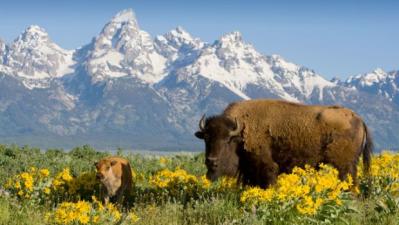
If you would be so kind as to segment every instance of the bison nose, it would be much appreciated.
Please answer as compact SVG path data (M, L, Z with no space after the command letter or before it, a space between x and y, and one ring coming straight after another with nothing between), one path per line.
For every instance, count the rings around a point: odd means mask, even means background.
M96 178L99 179L103 178L102 177L102 175L100 174L96 174Z
M213 158L209 157L207 159L206 157L205 163L208 167L215 168L217 167L217 158L211 157Z

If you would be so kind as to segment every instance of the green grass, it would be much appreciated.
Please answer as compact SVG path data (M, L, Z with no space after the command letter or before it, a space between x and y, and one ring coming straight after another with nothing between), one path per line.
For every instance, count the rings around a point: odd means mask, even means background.
M162 201L153 200L146 186L137 186L135 192L131 210L141 219L136 224L156 225L165 224L266 224L274 218L272 224L348 224L371 225L383 224L388 225L399 224L399 199L376 194L367 199L355 198L350 202L348 212L344 214L338 214L331 213L330 217L304 219L298 217L298 214L291 211L284 212L280 215L270 215L266 218L267 212L260 213L257 209L246 209L241 205L238 192L227 192L220 194L209 194L183 202L174 198L167 198ZM93 163L110 153L99 152L88 146L79 147L67 152L55 149L44 151L27 147L10 146L0 145L0 188L5 184L8 178L25 171L32 167L47 168L54 174L67 167L71 169L72 174L76 176L85 171L94 171ZM203 154L192 154L167 156L168 163L164 165L159 164L159 157L155 156L132 154L128 152L119 151L116 153L129 159L132 167L137 173L149 177L162 169L167 168L172 170L178 167L198 176L203 175L205 171ZM13 225L30 224L35 225L46 224L45 217L48 212L53 210L56 205L52 204L35 204L31 202L18 200L15 196L2 194L0 190L0 225ZM117 224L129 224L129 221L123 219Z

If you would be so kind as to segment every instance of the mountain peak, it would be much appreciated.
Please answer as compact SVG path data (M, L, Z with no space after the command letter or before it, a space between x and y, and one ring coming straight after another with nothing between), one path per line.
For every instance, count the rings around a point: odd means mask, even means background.
M387 73L381 68L377 68L371 72L377 74L381 74L385 75Z
M23 33L17 38L17 41L23 40L22 41L41 40L48 40L49 36L45 29L37 25L32 25L28 27L27 27Z
M163 35L158 35L154 41L154 45L157 51L166 58L168 59L169 63L173 61L178 62L179 65L187 64L187 63L192 61L198 54L200 49L206 44L197 38L194 38L186 31L180 26L179 26L174 29L170 31Z
M228 33L222 36L220 39L221 42L242 42L242 34L238 31L235 31Z
M386 79L388 75L384 70L380 68L377 68L371 72L361 75L360 78L368 83L375 83L382 80Z
M137 21L136 18L134 11L130 8L128 9L126 9L119 12L113 17L111 21L114 22L118 23L131 22L135 22Z
M186 33L185 29L181 26L177 26L174 30L175 30L180 33Z
M142 33L139 28L136 18L132 9L127 9L119 12L106 24L96 39L96 43L97 48L116 48L119 50L124 47L125 43L130 42L134 39L139 41L141 37L140 33Z
M372 71L364 74L360 74L355 76L351 76L345 81L346 85L354 86L358 86L359 85L362 87L368 86L372 86L381 82L383 82L389 79L390 75L382 69L381 68L377 68Z
M167 42L174 47L178 49L184 46L185 46L185 48L199 49L199 48L203 47L204 44L200 39L192 37L192 35L183 28L180 26L176 27L176 28L161 36L157 36L156 41L161 42Z
M169 32L168 34L173 36L188 40L192 40L193 39L191 35L185 30L180 26L177 27Z
M46 32L45 29L37 25L32 25L28 26L25 30L25 33L36 33L46 35L48 34Z
M94 40L93 50L91 49L87 65L88 71L93 78L92 82L97 82L109 77L113 77L132 76L137 77L146 82L154 82L162 78L166 59L155 51L154 43L150 35L146 32L140 29L132 9L126 9L116 14L109 23L106 24L98 36Z
M54 43L53 43L48 34L44 29L36 25L31 25L25 29L25 31L8 47L8 51L4 56L4 62L8 67L13 68L16 75L25 78L35 80L39 79L44 80L55 77L59 77L72 72L72 66L73 62L72 57L73 51L66 50Z

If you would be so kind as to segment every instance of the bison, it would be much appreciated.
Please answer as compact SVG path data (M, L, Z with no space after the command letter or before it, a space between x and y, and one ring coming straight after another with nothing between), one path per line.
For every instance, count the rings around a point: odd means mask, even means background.
M208 118L202 117L199 123L199 130L194 135L205 141L205 161L208 179L215 180L221 176L236 176L240 182L246 185L255 185L265 188L269 185L275 183L278 174L291 172L293 168L297 166L302 167L307 164L316 168L322 163L333 165L339 172L339 177L342 181L349 173L357 183L357 165L360 155L363 154L363 161L365 173L369 170L373 145L369 132L363 120L355 113L349 109L338 106L305 105L278 100L259 99L236 102L229 105L222 114Z
M125 159L118 157L106 157L95 163L96 171L97 169L96 177L101 183L102 187L100 193L101 199L105 204L110 201L121 205L125 197L130 193L132 186L132 173L131 168L129 162Z

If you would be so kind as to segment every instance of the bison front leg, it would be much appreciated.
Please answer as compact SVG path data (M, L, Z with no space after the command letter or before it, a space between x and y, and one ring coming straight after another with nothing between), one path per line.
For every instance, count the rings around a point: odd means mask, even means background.
M102 201L104 205L107 205L109 203L110 199L111 198L107 195L105 195L104 197L103 195L103 200Z
M258 177L258 183L261 188L266 188L270 185L272 185L276 183L276 179L277 179L279 168L278 164L273 161L271 161L267 160L267 161L262 163L261 168L258 172L259 172Z
M123 191L119 191L121 192L118 192L116 198L116 202L118 206L118 207L122 207L124 199L124 196Z
M248 180L247 184L252 185L260 186L262 188L266 188L270 185L274 184L276 181L278 175L279 169L279 167L277 163L272 159L271 155L267 150L266 153L258 155L252 155L250 160L248 161L250 161L252 165L248 165L249 171L248 169L247 176Z
M252 153L255 151L243 151L240 155L240 159L239 163L240 167L240 178L244 185L256 186L260 186L262 188L266 188L270 185L275 183L278 174L279 168L278 164L272 159L270 151L262 154L258 154Z
M110 199L110 198L107 191L105 187L101 187L100 192L100 198L103 204L108 204Z

